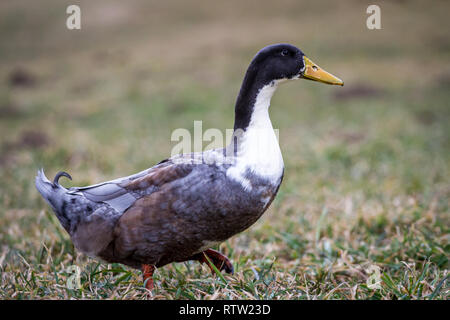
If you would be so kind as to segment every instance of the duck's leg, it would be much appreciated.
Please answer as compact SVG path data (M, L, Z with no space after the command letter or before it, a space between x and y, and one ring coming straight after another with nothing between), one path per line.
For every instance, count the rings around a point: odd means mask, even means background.
M189 260L196 260L202 263L206 263L214 275L215 271L208 261L208 258L219 271L225 270L225 272L232 274L234 273L234 269L232 264L228 258L224 255L217 251L212 249L208 249L193 256Z
M149 290L152 290L154 287L153 279L153 275L155 268L155 266L146 264L143 264L142 267L143 279L145 288Z

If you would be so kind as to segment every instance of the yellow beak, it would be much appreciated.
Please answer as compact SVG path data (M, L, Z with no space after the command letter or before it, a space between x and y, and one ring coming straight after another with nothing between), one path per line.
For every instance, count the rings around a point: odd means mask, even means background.
M304 79L305 78L311 80L322 82L328 84L335 85L339 85L343 86L345 84L342 80L335 76L327 72L321 68L320 67L305 56L304 57L305 69L302 75Z

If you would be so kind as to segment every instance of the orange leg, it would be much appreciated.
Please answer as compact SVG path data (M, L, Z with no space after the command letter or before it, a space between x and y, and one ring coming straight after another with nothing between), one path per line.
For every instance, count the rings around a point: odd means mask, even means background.
M228 258L224 255L219 252L212 249L208 249L196 255L195 255L190 259L188 260L195 260L199 261L201 263L206 263L210 269L213 274L215 274L214 270L206 258L206 256L219 271L225 270L225 272L232 274L234 273L234 269L232 264Z
M153 277L153 275L155 268L153 265L143 264L142 266L143 278L144 284L146 289L151 290L154 288Z

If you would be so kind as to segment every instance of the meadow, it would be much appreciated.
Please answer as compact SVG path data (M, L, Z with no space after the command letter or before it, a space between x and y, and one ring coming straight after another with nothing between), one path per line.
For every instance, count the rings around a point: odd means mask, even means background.
M183 1L77 1L82 11L82 30L67 30L65 9L72 2L44 0L37 2L20 0L0 2L0 205L0 299L443 299L449 299L450 89L449 1L380 1L382 30L368 30L365 23L369 1L227 1L222 3L194 0L188 5ZM141 272L123 266L98 262L76 251L64 229L34 187L34 176L41 166L50 177L62 169L70 173L74 181L60 180L66 187L93 184L141 171L168 157L175 143L169 140L174 129L185 128L192 131L195 120L203 120L203 127L224 130L233 126L235 99L247 66L256 52L267 44L286 42L299 46L315 63L346 81L343 88L299 80L280 87L271 102L271 120L278 131L285 164L284 181L271 207L254 226L217 247L234 263L235 275L211 275L207 267L194 262L175 263L156 270L154 292L148 293L142 286ZM79 266L81 287L73 290L66 286L71 266ZM371 279L379 280L373 287Z

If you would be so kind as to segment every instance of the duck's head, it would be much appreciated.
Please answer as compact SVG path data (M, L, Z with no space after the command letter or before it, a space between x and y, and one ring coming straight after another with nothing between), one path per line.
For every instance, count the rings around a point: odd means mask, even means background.
M344 85L342 80L324 70L305 56L303 52L295 46L288 44L275 44L266 47L258 52L252 61L249 67L249 71L254 72L257 79L262 84L268 84L274 81L278 81L300 79L306 79L334 85Z
M257 110L265 110L269 108L271 98L276 88L278 83L288 80L303 79L307 79L329 84L339 85L343 86L343 81L335 76L327 72L307 58L301 50L294 46L289 44L274 44L264 48L257 53L250 64L243 81L235 106L235 129L241 129L245 131L249 124L252 118L252 114Z

